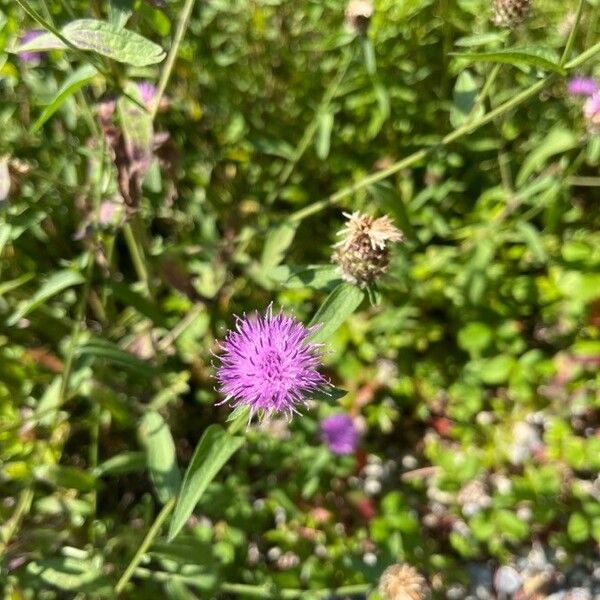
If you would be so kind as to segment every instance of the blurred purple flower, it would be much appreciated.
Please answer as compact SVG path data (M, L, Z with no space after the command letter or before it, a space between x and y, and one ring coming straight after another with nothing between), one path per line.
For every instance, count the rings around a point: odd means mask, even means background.
M333 453L341 455L354 453L360 441L360 434L354 423L353 419L348 415L344 413L338 413L330 416L322 420L320 424L321 434L322 439Z
M19 55L20 60L24 62L37 62L41 60L43 56L41 52L33 51L27 51L23 52L20 52ZM20 44L22 45L32 41L43 33L45 33L41 30L31 30L26 32L21 36L20 40Z
M585 101L583 112L588 125L588 129L593 133L600 133L600 91L597 91Z
M137 88L141 99L146 107L150 107L155 98L156 92L156 86L149 82L145 81L137 82Z
M593 78L578 76L580 77L575 77L568 82L568 92L570 95L581 96L592 96L598 89L598 83Z
M263 416L267 416L274 412L297 413L296 404L306 404L306 395L327 385L327 380L317 371L320 364L319 344L312 344L307 339L315 328L308 328L294 318L282 313L274 314L270 305L264 316L255 313L249 317L237 318L235 330L230 330L221 346L220 365L216 375L221 393L225 395L223 403L232 400L235 407L245 405L250 407L250 418L258 412Z

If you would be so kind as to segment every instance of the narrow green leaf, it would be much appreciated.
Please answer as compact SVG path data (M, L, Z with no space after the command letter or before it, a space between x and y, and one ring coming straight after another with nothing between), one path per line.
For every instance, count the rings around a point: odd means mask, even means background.
M590 529L588 520L581 512L575 512L570 517L567 526L567 532L569 537L573 542L580 543L586 541L590 535Z
M130 30L119 28L117 24L93 19L79 19L71 22L61 29L61 33L72 45L81 50L92 51L109 58L129 65L141 67L161 62L166 54L160 46L140 35ZM45 51L57 49L66 49L67 45L53 33L47 32L34 39L13 49L12 52L17 53L37 51Z
M321 265L299 266L281 265L272 269L267 272L268 277L288 289L304 288L321 289L331 287L332 285L341 283L341 277L338 268L333 265Z
M150 412L145 414L140 423L138 431L140 441L145 450L147 467L159 501L164 504L178 493L181 482L179 467L177 461L175 444L168 426L160 414L156 412Z
M559 65L556 55L551 49L539 46L526 46L518 48L509 48L488 52L474 53L470 52L464 53L452 53L455 57L468 60L474 62L492 62L509 64L517 67L534 66L547 70L556 72L564 75L567 71Z
M64 270L51 275L46 281L30 299L22 304L9 318L6 323L10 326L15 325L18 321L43 304L50 298L64 290L75 285L78 285L84 282L84 277L78 272L71 270Z
M146 453L132 451L119 454L112 457L103 462L96 467L93 472L96 477L100 477L112 475L120 475L142 471L147 467Z
M574 134L570 131L561 127L556 127L549 132L543 140L538 143L536 147L528 156L524 162L517 176L516 181L517 186L523 185L531 175L540 170L552 156L565 152L575 147L578 143Z
M87 64L80 67L67 78L52 100L45 108L40 116L31 127L31 131L35 132L40 129L45 122L58 110L67 99L92 80L97 73L96 68L91 65Z
M321 306L311 321L310 326L320 325L319 329L314 332L310 337L310 342L315 343L321 343L327 340L358 307L361 303L365 295L363 291L356 286L346 283L342 283L334 289Z
M96 488L97 484L96 477L85 471L76 467L48 464L50 465L41 465L34 468L34 477L38 480L43 481L52 486L79 490L80 491L90 491Z
M243 444L244 438L240 436L235 437L230 435L218 425L211 425L205 431L195 451L184 477L180 495L172 517L168 536L169 540L174 539L184 525L210 483L229 459Z
M333 128L334 116L330 111L319 113L317 117L317 132L315 140L315 147L317 155L321 160L325 160L329 156L331 137L331 133Z
M262 253L261 262L263 269L269 269L275 267L280 264L293 240L295 235L298 224L288 221L284 221L268 233L265 242Z
M470 71L465 69L458 76L455 84L453 96L453 106L450 112L450 121L453 127L458 127L464 124L467 119L471 115L479 90L478 86ZM482 116L484 110L482 105L471 118L478 118Z
M93 561L70 557L58 557L29 562L26 568L28 575L40 580L43 584L53 586L61 590L82 593L94 592L106 587L108 583L102 574L97 564Z
M89 356L95 359L103 359L121 366L135 372L144 377L153 377L156 373L156 367L138 358L134 355L127 351L106 340L98 339L94 339L76 348L76 356Z
M109 5L109 21L118 29L123 29L133 12L133 8L134 0L110 0Z

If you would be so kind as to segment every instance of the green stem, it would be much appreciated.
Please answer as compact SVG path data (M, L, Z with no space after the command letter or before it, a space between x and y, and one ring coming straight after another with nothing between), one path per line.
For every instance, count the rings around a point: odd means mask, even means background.
M279 598L287 600L301 598L309 593L311 597L322 598L329 598L342 597L354 594L363 594L368 592L373 587L369 584L359 584L351 585L330 589L310 590L292 589L279 589L264 585L260 586L232 583L223 583L220 587L220 591L236 594L243 596L259 598Z
M152 544L157 536L160 532L162 526L174 508L177 499L173 497L165 504L135 554L128 566L119 580L115 587L115 591L117 595L121 593L133 575L146 552Z
M19 527L24 516L29 512L33 498L34 493L32 488L29 487L22 491L14 513L5 523L0 530L0 558L3 556L12 538Z
M134 230L133 222L128 222L123 225L123 232L131 257L138 278L143 285L146 295L150 298L150 287L148 271L146 265L144 251L139 237Z
M318 126L318 119L320 114L327 109L335 96L347 72L355 53L351 51L347 52L344 60L336 76L326 90L318 107L314 114L312 119L306 128L297 146L291 159L286 164L280 174L276 185L272 192L266 197L266 203L271 204L278 196L282 188L287 182L301 157L303 156L313 138Z
M585 0L580 0L578 6L576 14L575 21L569 33L567 41L562 55L559 64L562 67L565 63L572 49L576 35L577 30L581 19L583 8Z
M162 70L153 104L150 113L153 120L158 110L162 97L169 81L179 48L187 30L191 16L192 11L195 4L195 0L186 0L178 21L174 38L166 60L164 69Z

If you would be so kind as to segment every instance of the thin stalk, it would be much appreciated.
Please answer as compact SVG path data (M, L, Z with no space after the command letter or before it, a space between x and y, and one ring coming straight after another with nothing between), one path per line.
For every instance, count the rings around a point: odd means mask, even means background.
M29 487L24 490L21 493L13 515L7 520L0 530L0 556L2 558L12 538L18 529L23 518L29 512L33 498L34 493L32 488Z
M164 68L161 73L156 94L150 112L152 119L154 119L158 110L162 97L166 88L172 72L179 48L187 30L193 9L195 4L195 0L186 0L178 21L174 38L166 60Z
M121 577L115 587L115 591L117 595L123 592L124 589L136 570L143 557L154 541L160 532L162 526L174 508L177 499L173 497L164 505L149 531L126 569Z
M555 74L551 74L533 84L517 95L474 121L466 123L447 135L437 144L431 147L422 149L395 163L388 168L369 175L322 200L316 202L293 213L289 218L292 222L300 221L329 207L338 203L345 198L374 183L385 179L399 171L423 160L432 152L453 142L476 130L516 107L545 88L550 82L554 80ZM568 70L572 70L580 66L600 52L600 42L599 42L563 66Z
M315 112L311 121L305 129L292 157L286 164L280 174L276 185L272 192L266 197L266 203L270 204L276 199L284 185L285 185L300 159L304 154L313 138L318 126L318 118L321 113L327 109L335 96L346 74L355 54L354 52L348 51L336 76L327 88L317 109Z
M560 60L559 65L562 67L565 63L572 49L575 39L578 27L582 16L583 8L586 0L580 0L578 6L576 14L575 21L569 33L567 41Z
M482 88L476 98L472 108L467 118L470 119L474 115L485 100L500 71L501 67L501 63L496 63L493 67L488 75L484 84Z
M123 234L130 253L133 264L138 278L143 285L146 295L150 298L150 288L148 271L146 267L145 254L139 237L136 233L131 222L128 222L123 225Z

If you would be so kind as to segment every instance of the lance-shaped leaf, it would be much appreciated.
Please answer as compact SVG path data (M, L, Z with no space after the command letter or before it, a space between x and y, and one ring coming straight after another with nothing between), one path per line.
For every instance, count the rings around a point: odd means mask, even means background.
M205 431L195 451L189 466L185 474L181 490L170 525L168 540L174 539L184 525L210 483L233 454L240 448L244 441L244 437L231 435L218 425L211 425Z

